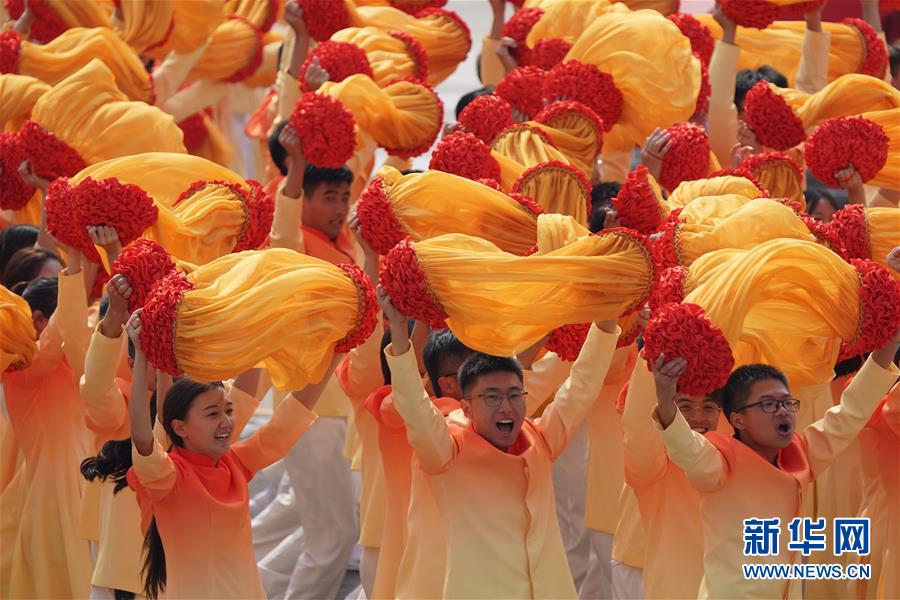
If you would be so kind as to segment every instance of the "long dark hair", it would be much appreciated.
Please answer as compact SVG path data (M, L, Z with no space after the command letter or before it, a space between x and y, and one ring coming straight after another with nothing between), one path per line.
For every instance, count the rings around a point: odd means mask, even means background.
M174 446L184 447L182 438L176 434L172 426L173 420L184 420L197 396L205 392L223 387L221 382L209 383L200 383L185 377L179 377L165 395L162 411L162 425ZM148 598L155 599L165 589L167 578L165 554L162 540L154 517L151 522L144 540L145 559L142 570L144 581L144 593Z

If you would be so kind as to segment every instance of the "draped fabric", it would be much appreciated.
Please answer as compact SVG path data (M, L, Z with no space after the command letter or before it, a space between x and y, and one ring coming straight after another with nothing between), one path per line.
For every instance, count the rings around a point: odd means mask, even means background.
M373 72L373 79L382 87L395 80L416 77L421 67L409 46L403 39L375 27L349 27L341 30L332 35L331 40L353 44L362 49L365 53Z
M211 42L188 75L188 79L201 79L237 82L246 79L255 73L262 63L264 43L262 33L250 23L242 18L232 17L220 23L212 33Z
M172 0L173 12L172 28L168 39L161 45L148 49L147 53L158 60L162 60L172 51L182 54L187 54L201 46L213 33L225 17L225 0Z
M50 85L36 78L24 75L4 74L0 76L0 116L0 131L7 132L17 131L31 116L32 109L39 98L50 89Z
M121 0L121 20L115 20L114 28L124 41L141 54L149 47L160 45L166 41L173 27L174 7L172 0Z
M0 373L10 368L14 369L27 367L36 353L36 335L31 316L31 310L27 302L20 296L12 292L4 286L0 286Z
M711 196L738 195L748 198L756 198L764 196L764 191L759 189L752 181L744 177L732 175L724 175L710 178L683 182L671 192L667 200L672 208L683 208L696 198Z

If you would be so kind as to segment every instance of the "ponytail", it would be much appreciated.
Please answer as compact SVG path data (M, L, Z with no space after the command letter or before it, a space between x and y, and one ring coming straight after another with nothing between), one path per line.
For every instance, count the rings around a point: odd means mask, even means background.
M145 536L143 545L145 557L141 574L144 579L144 594L151 600L156 600L165 589L167 580L166 561L163 543L157 527L156 520L154 516Z
M87 481L93 481L98 478L103 482L110 478L115 482L114 495L129 485L126 479L126 473L132 465L132 447L131 438L123 440L114 440L106 442L96 456L87 458L81 463L80 472Z

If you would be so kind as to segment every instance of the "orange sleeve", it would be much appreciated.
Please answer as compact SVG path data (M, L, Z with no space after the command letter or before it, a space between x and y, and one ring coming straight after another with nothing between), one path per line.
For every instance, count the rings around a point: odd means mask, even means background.
M59 294L56 312L57 320L62 341L62 347L73 374L76 378L80 378L84 371L84 362L90 338L90 331L88 327L87 300L84 285L84 270L72 276L63 271L58 277Z
M383 335L383 329L382 320L379 315L375 329L365 342L351 351L338 368L337 373L338 379L343 390L355 407L359 406L374 392L384 384L380 361L380 346Z
M116 370L125 336L121 334L115 338L107 338L101 332L98 324L91 337L85 359L85 368L79 384L80 393L85 405L85 417L87 426L98 435L110 434L120 429L128 421L128 412L125 398L116 383Z
M657 428L662 429L662 438L666 446L669 458L684 471L686 475L699 491L712 491L720 487L726 479L728 470L728 462L721 452L708 440L702 435L692 430L680 411L676 411L675 420L664 430L659 422L657 410L653 409L653 418Z
M270 419L251 436L234 444L232 450L246 469L252 474L261 470L282 458L316 420L316 415L293 397L289 397L282 401Z
M277 188L275 203L275 209L270 238L271 248L286 248L305 254L306 250L301 229L303 202L303 194L298 198L290 198L283 193L284 181L282 181Z
M175 484L177 476L177 471L172 461L159 442L155 440L151 453L144 457L133 447L132 456L134 471L138 481L150 497L156 501L166 497L172 490Z
M707 130L712 149L720 163L727 166L731 164L731 149L737 141L738 123L737 112L734 101L735 84L740 47L719 41L716 45L709 66L709 79L711 89L707 121Z
M237 440L256 410L259 404L258 399L231 384L227 384L227 393L233 404L234 416L235 423L232 435L232 442Z
M664 473L668 458L660 433L653 425L652 413L656 403L655 384L651 373L644 362L640 361L634 368L628 387L622 419L625 460L625 476L630 485L646 485L654 481Z

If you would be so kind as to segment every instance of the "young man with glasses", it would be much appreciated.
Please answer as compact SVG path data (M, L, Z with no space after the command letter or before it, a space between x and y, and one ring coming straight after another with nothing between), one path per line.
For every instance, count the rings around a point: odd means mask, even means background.
M426 475L442 519L447 543L442 597L495 598L576 598L576 593L557 521L551 467L578 428L602 387L620 331L614 320L594 324L566 382L537 421L526 420L524 380L521 367L516 360L477 353L469 357L458 370L462 410L445 417L434 406L423 389L407 332L406 319L379 287L379 300L391 327L392 343L384 352L390 367L396 408L405 423L408 440L414 451L415 467Z
M671 460L680 467L700 494L700 510L704 539L704 573L699 597L750 597L787 598L802 597L801 581L784 579L746 579L742 565L799 563L800 555L788 548L788 526L794 518L805 517L806 494L812 481L854 440L897 379L899 371L893 362L900 340L899 332L883 347L873 352L841 397L840 404L826 412L825 416L799 432L795 431L795 415L800 403L792 396L785 375L770 365L745 365L734 371L722 391L724 410L736 433L732 438L713 431L703 435L692 430L675 405L677 383L688 363L682 358L662 358L656 366L657 409L654 414ZM775 541L771 548L762 550L755 544L745 544L748 535L754 536L764 523L779 534L766 537Z

